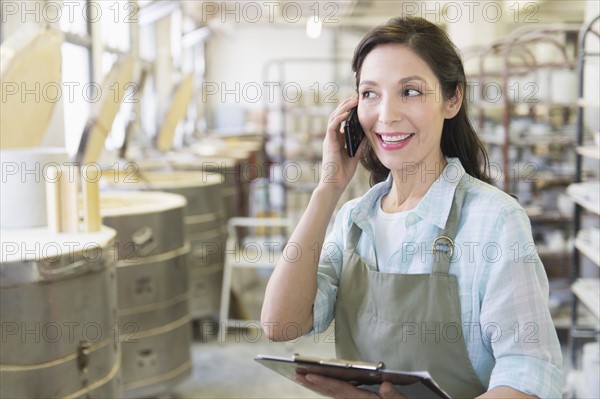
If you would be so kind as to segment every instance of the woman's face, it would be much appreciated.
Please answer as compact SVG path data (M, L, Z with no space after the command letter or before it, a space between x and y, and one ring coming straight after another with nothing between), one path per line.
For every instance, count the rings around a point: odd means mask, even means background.
M415 163L425 163L428 170L434 170L444 165L444 160L440 146L443 123L445 118L451 118L458 112L461 102L456 98L444 101L440 84L430 67L419 56L406 46L399 44L387 44L375 47L364 59L361 71L358 90L359 97L358 116L371 146L381 163L391 170L399 170L416 167Z

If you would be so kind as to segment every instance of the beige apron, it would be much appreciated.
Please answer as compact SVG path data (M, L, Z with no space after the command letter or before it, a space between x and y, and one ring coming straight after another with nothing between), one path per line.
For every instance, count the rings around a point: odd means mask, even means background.
M362 231L355 223L351 226L345 251L335 313L336 353L338 358L371 362L383 362L388 369L411 371L428 371L444 391L454 398L473 398L487 391L477 377L468 356L463 334L457 277L449 273L452 244L451 238L455 235L463 199L463 191L457 188L445 230L435 242L432 274L406 274L382 273L369 266L354 251ZM439 251L445 248L451 252L444 254Z

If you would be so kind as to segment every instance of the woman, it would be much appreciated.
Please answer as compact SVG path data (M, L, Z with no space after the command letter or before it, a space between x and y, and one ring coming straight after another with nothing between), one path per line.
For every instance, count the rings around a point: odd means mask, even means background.
M282 257L268 284L261 317L266 332L272 340L291 340L289 325L299 326L298 335L324 331L335 317L336 351L339 358L374 362L383 361L389 369L401 370L428 370L441 387L455 398L499 398L560 397L563 383L561 350L547 306L548 283L542 263L535 252L530 225L524 210L513 198L490 185L487 170L487 155L468 119L465 94L466 80L458 52L442 29L420 18L397 18L369 32L357 47L353 60L358 96L343 101L331 115L324 144L323 176L290 240L301 255L289 263ZM325 239L326 229L337 202L356 169L359 156L371 175L372 187L363 197L347 202L337 214L332 232ZM344 382L315 375L297 376L298 381L310 388L334 397L377 397L375 393L362 390ZM365 135L356 158L347 157L340 125L355 106ZM387 382L379 390L381 397L403 397ZM314 248L324 248L316 258Z

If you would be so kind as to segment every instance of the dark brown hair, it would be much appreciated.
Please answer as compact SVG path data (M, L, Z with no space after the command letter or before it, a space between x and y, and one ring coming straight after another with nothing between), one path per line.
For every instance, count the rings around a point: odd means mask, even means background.
M444 156L451 157L458 157L468 174L487 183L492 182L489 173L489 160L485 149L468 118L466 94L466 79L462 62L457 49L444 31L434 24L422 18L410 17L399 17L390 20L385 24L374 28L363 38L356 48L352 63L352 68L355 73L357 89L359 84L362 65L365 58L376 46L387 44L401 44L407 46L426 62L440 82L442 95L445 100L452 98L458 89L462 89L463 95L461 107L457 115L444 121L441 140L441 149ZM379 160L370 146L367 142L361 158L361 164L371 172L370 182L371 186L387 178L389 171Z

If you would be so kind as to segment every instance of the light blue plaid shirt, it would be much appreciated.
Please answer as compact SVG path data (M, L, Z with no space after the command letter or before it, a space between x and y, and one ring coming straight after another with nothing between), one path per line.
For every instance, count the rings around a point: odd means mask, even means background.
M564 381L560 346L548 306L548 280L533 241L530 223L523 208L511 197L500 190L468 175L457 158L448 158L448 165L417 206L407 215L405 239L401 249L392 254L386 265L378 265L387 272L411 274L431 272L433 255L431 251L432 243L444 227L459 180L464 180L462 186L466 193L457 232L454 238L455 248L449 273L457 276L460 296L464 337L470 359L482 384L490 389L502 385L542 398L561 398ZM381 196L389 192L392 183L391 174L387 180L374 186L363 196L345 204L336 217L332 231L325 241L320 260L318 279L318 290L314 305L314 332L324 332L333 320L337 289L342 267L342 256L351 223L356 223L363 230L356 251L369 265L376 265L377 261L373 242L373 219Z

